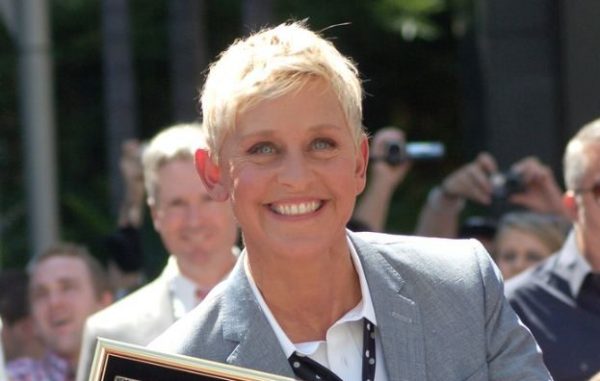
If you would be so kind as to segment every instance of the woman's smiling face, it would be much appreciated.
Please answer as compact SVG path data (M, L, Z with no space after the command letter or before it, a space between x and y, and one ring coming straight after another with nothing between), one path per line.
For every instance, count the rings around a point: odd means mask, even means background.
M329 246L345 237L345 226L352 214L356 197L365 188L365 175L368 153L368 143L365 137L357 147L337 97L324 80L312 79L299 89L275 99L262 101L238 115L236 127L225 139L220 151L219 169L220 181L232 203L235 214L242 228L247 246L269 247L278 251L312 251Z

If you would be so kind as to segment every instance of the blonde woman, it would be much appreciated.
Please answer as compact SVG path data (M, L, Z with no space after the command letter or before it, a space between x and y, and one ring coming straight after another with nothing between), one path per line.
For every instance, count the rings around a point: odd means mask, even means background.
M473 241L457 241L350 232L345 227L353 212L356 198L365 187L369 148L362 126L362 90L355 65L326 40L299 22L267 29L231 45L211 67L201 98L209 148L196 151L197 169L212 198L231 203L243 234L245 249L229 278L212 292L202 304L150 345L156 349L205 358L306 380L414 380L437 379L460 380L539 380L550 379L530 333L521 325L504 298L499 273L481 245Z

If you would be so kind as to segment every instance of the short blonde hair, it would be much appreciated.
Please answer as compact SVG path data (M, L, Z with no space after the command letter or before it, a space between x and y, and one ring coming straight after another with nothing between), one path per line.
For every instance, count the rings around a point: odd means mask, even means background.
M197 123L191 124L180 124L169 127L158 133L149 143L143 152L142 159L144 174L144 181L147 194L148 204L153 205L156 201L159 190L157 180L157 172L166 164L175 160L194 160L195 151L199 148L206 148L205 135L201 125Z
M289 22L275 27L262 30L244 39L237 40L222 53L217 61L211 65L201 96L203 119L212 160L218 162L219 150L227 133L235 127L237 116L247 108L263 100L273 99L301 88L310 78L319 78L327 81L338 98L357 145L364 134L362 123L362 88L357 69L353 62L338 51L332 43L306 27L305 22Z
M589 165L589 158L585 151L590 144L600 144L600 118L583 126L569 142L566 148L563 160L563 169L565 185L568 190L575 190L581 187L585 173Z

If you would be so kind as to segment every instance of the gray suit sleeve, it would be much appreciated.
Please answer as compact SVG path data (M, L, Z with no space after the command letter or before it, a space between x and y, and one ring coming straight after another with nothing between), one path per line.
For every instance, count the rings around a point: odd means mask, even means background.
M530 332L521 322L512 309L504 296L503 282L499 270L480 244L477 245L479 265L483 282L485 303L485 323L489 380L517 381L532 380L553 380L543 362L541 351Z

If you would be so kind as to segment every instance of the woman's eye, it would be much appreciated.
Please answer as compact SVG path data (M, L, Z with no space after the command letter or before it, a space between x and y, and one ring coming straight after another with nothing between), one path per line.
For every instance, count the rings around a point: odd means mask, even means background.
M256 144L249 149L249 153L251 154L268 155L275 153L275 148L272 144L264 143L258 143L260 144Z
M316 150L325 150L330 148L334 146L334 144L331 140L327 139L318 139L313 142L313 148Z

